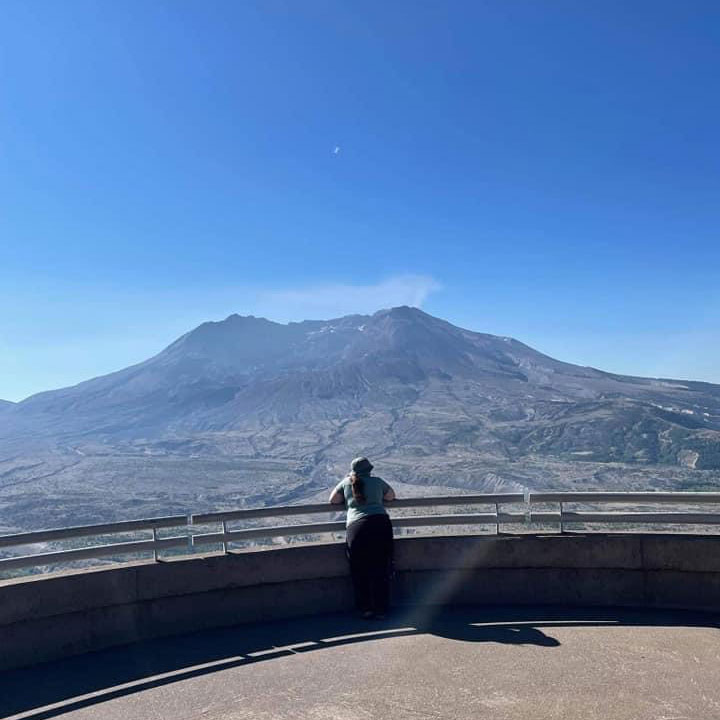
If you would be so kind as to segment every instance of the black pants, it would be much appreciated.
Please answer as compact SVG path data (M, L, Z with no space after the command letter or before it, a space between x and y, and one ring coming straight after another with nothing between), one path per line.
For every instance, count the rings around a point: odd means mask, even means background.
M378 613L386 613L389 602L389 585L393 548L393 538L391 520L385 513L364 517L352 522L347 528L347 555L349 560L357 608L362 611L372 611Z

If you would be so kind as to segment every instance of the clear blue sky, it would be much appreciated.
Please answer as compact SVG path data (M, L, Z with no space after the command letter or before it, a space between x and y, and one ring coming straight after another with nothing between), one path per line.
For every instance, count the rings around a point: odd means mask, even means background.
M561 359L620 372L720 381L720 3L672 0L401 2L153 1L5 0L0 4L0 398L18 400L34 392L74 383L144 359L199 322L238 312L283 320L333 316L407 302L472 329L515 337Z

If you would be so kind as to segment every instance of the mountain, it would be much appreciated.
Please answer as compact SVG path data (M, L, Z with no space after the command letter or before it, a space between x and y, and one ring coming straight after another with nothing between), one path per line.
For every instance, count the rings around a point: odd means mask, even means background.
M208 483L218 491L215 500L228 501L227 483L233 484L235 500L295 500L322 491L354 455L364 453L379 461L388 471L417 485L482 488L620 483L623 469L627 483L647 485L649 473L665 467L669 481L683 486L714 485L720 474L720 386L707 383L623 376L557 361L513 339L464 330L412 307L397 307L367 316L357 315L331 320L281 324L260 318L232 315L223 321L203 323L145 362L68 388L37 394L0 412L0 500L7 484L44 493L49 477L62 498L63 476L82 498L83 481L94 486L106 474L126 489L142 487L137 473L146 472L163 489L158 501L176 502L184 494L212 505L213 495L200 492ZM34 486L36 476L44 474L44 482Z

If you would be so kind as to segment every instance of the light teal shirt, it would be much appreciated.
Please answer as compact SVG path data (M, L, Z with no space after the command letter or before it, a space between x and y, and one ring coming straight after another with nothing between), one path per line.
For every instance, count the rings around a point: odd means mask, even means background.
M358 502L353 496L350 478L346 477L335 487L334 492L343 493L347 512L346 525L363 517L378 514L386 514L383 499L384 494L391 489L390 485L380 478L373 476L362 476L363 486L364 502Z

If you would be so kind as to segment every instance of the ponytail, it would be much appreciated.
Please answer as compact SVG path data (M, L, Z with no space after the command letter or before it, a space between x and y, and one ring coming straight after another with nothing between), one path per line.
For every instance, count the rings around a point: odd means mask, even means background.
M353 498L360 503L364 503L366 499L364 493L364 480L357 474L359 473L353 471L350 475L351 486Z

